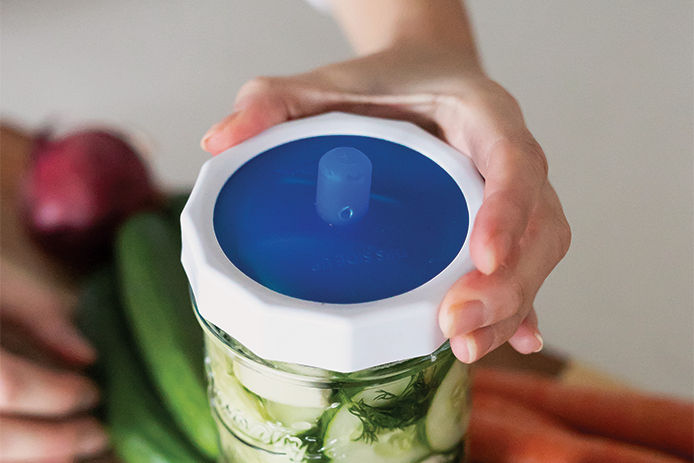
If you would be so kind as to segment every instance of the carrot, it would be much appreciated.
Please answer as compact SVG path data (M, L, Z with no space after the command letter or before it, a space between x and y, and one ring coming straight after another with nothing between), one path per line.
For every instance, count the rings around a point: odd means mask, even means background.
M565 427L553 425L553 418L494 394L482 392L474 394L469 434L470 457L472 461L488 463L685 463L681 459L652 449L644 448L599 437L582 435Z
M531 374L494 369L478 368L473 379L473 391L483 391L495 393L554 416L581 431L613 438L670 452L690 459L694 452L694 404L669 398L654 397L634 392L619 392L565 385L551 379Z

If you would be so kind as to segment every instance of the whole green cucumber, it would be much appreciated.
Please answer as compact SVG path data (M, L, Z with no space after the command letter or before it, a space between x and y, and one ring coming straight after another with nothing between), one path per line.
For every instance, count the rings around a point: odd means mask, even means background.
M116 258L122 295L127 319L140 352L149 370L152 381L179 427L207 457L216 458L218 454L217 434L207 399L203 372L204 366L203 341L189 301L188 284L179 259L178 235L164 215L155 213L142 213L132 217L119 229L116 245Z
M169 462L196 463L205 460L192 447L177 427L149 384L141 361L133 350L122 316L122 309L119 299L115 271L110 266L102 268L89 277L82 293L78 310L78 320L82 329L98 350L99 358L97 365L100 381L104 389L105 417L113 448L121 460L128 463L160 463Z

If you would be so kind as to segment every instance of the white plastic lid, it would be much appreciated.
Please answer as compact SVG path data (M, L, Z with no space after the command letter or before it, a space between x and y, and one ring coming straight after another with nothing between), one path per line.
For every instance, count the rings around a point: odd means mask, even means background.
M437 324L438 305L453 281L474 268L469 253L468 238L483 196L483 181L469 158L411 123L340 113L331 113L280 124L205 162L182 215L182 259L200 315L262 358L311 366L339 372L350 372L432 353L446 341Z

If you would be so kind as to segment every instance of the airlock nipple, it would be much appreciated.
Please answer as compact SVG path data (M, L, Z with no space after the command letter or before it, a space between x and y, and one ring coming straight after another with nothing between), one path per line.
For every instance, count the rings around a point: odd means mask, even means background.
M327 223L333 225L344 225L356 222L368 212L371 189L372 163L366 155L357 149L350 147L338 147L327 152L319 159L316 198L316 209L319 216Z

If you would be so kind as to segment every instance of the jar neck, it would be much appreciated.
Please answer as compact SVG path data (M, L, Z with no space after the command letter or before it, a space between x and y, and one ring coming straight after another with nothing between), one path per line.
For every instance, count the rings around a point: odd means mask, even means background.
M282 380L306 384L310 382L313 386L334 387L347 387L354 385L380 384L386 381L392 381L406 376L410 376L435 364L454 361L448 340L432 354L377 366L362 370L347 373L331 371L315 367L283 362L273 361L259 357L228 334L213 324L201 317L193 300L196 317L206 335L217 347L225 350L225 354L232 357L246 366L266 375L281 376Z

